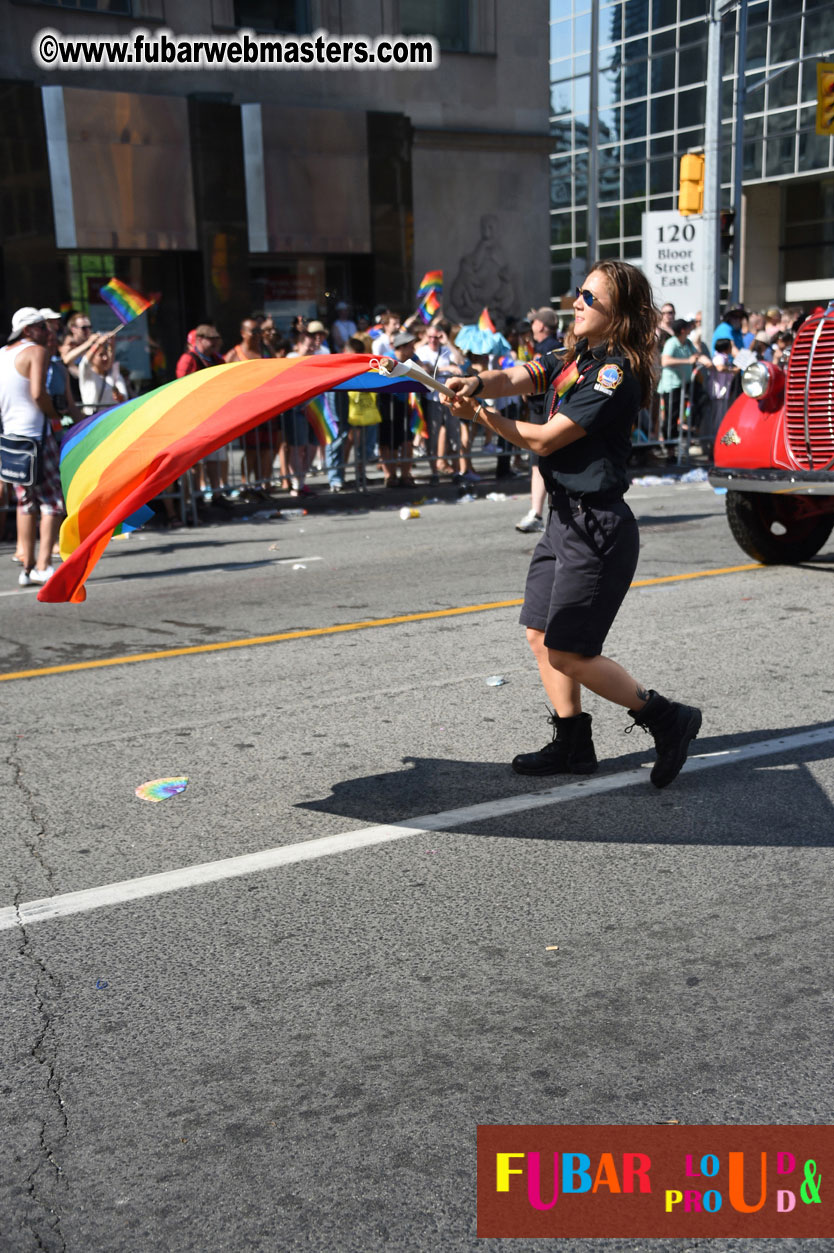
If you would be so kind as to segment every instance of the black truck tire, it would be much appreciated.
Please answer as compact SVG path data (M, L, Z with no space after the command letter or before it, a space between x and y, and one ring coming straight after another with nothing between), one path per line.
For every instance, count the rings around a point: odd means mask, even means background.
M726 512L732 535L744 552L763 564L797 564L812 558L827 541L834 527L834 512L830 513L792 516L799 503L787 497L768 493L728 491L726 498ZM775 522L785 528L783 533L777 533L772 529Z

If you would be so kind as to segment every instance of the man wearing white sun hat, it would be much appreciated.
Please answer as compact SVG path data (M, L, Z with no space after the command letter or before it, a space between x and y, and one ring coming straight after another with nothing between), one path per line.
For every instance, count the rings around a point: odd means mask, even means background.
M45 385L49 361L49 331L43 311L31 306L15 311L7 345L0 350L0 415L5 435L22 436L36 441L39 445L41 471L39 481L29 486L16 483L18 541L23 567L19 576L19 585L44 584L53 573L50 558L64 512L59 472L58 449L50 424L59 419ZM36 518L40 516L38 557L35 562Z

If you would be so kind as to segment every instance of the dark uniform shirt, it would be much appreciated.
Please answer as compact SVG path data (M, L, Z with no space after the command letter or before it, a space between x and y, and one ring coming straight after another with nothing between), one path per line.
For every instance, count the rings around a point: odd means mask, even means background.
M576 362L579 378L563 395L560 404L555 385L564 367L563 354L550 352L539 361L525 364L539 392L545 391L545 421L557 412L584 428L584 436L546 456L539 456L538 465L549 493L567 493L573 496L621 497L628 488L627 465L631 449L631 433L639 412L641 399L640 386L625 355L610 355L604 345L591 351L579 341Z

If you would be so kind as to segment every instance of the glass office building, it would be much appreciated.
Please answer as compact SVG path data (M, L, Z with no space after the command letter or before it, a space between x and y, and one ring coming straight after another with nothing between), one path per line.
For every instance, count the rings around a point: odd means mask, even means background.
M742 257L742 298L754 306L811 298L828 281L834 296L834 139L815 134L816 61L834 58L834 5L831 0L749 0L747 10L746 91L743 157L744 211L734 225ZM598 256L641 257L641 214L647 210L675 208L679 155L704 144L708 0L600 0L597 71L598 147ZM588 258L588 157L591 90L591 0L551 0L550 45L551 113L551 228L552 292L555 302L572 287L577 268ZM738 5L722 21L722 208L730 209L734 154L734 97L738 66Z

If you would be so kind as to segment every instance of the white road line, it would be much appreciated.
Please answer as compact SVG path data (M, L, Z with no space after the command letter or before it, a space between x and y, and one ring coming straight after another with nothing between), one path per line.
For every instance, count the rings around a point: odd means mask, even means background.
M605 775L448 811L415 817L402 823L370 827L236 857L42 899L0 909L0 931L90 911L109 906L368 847L432 832L448 830L493 818L575 800L582 797L617 791L638 784L649 786L646 770L642 768L619 774ZM690 758L685 767L686 772L710 769L834 741L834 725Z

